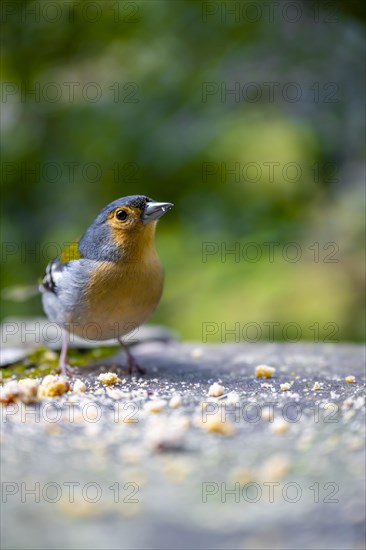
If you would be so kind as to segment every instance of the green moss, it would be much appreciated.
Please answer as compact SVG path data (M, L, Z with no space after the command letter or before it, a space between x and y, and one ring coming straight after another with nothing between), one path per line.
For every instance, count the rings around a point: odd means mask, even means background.
M51 373L57 369L58 365L59 354L44 347L41 347L34 350L23 360L13 365L1 369L2 375L4 380L12 378L20 379L25 377L34 378L39 378ZM69 349L69 362L71 366L81 367L86 366L91 362L112 356L119 349L118 346L114 347L102 347L87 349Z

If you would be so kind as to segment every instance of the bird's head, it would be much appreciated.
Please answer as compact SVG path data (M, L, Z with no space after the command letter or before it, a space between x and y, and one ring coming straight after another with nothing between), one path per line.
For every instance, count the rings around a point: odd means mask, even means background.
M172 208L173 204L166 202L158 202L148 197L141 195L132 195L115 200L102 209L79 241L79 250L81 255L86 258L105 261L118 261L131 255L138 256L144 253L154 242L155 229L157 220Z

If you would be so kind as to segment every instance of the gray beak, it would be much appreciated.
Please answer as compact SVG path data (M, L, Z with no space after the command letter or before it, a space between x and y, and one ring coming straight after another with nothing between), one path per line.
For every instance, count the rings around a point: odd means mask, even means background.
M159 202L151 201L147 203L141 219L145 223L149 223L149 222L157 220L162 216L174 206L172 203L164 202Z

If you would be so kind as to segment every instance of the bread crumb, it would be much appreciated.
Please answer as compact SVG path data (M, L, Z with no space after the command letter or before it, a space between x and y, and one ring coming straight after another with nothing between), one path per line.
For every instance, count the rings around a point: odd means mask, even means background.
M287 382L286 383L280 384L280 388L282 391L286 391L290 390L291 386L291 383Z
M344 380L345 380L346 383L355 383L356 381L356 380L355 376L351 375L347 375L349 376L346 376Z
M362 396L358 396L358 397L354 399L354 408L357 409L363 409L365 404L365 398Z
M333 411L338 411L338 405L336 403L332 402L326 402L325 404L324 402L323 409L326 410L331 409Z
M20 398L23 403L28 404L35 403L38 399L38 395L39 381L40 380L36 379L27 378L19 380L18 384L21 391Z
M53 397L60 396L70 390L70 385L68 381L64 377L56 375L46 375L42 381L38 389L38 397Z
M225 403L228 405L234 405L240 402L240 397L238 393L234 391L232 391L228 393L227 398L223 403Z
M9 381L4 386L0 388L0 399L1 403L5 405L11 403L21 398L20 397L21 393L21 389L16 381Z
M130 399L130 394L122 391L121 389L115 388L106 388L106 393L108 397L116 401L124 399Z
M85 392L86 390L86 386L84 382L82 380L78 379L74 381L73 387L73 391L78 392Z
M221 413L215 413L214 415L210 415L205 422L200 422L199 424L201 428L210 433L217 433L222 435L229 436L234 435L235 431L233 424L229 421L222 421L222 417Z
M314 390L312 391L317 391L322 389L322 386L321 385L317 380L314 384L312 389Z
M176 394L170 399L169 403L169 407L174 409L180 407L182 404L181 394Z
M155 452L160 452L162 453L182 449L184 444L184 435L186 430L176 418L165 416L167 415L157 415L153 414L148 416L146 424L147 428L145 432L145 442L150 449Z
M144 405L144 410L145 410L150 413L154 413L153 414L161 412L161 411L167 404L168 403L164 400L149 400L151 401L147 401Z
M186 430L190 427L191 423L191 419L187 416L181 416L178 421L178 426L183 429L181 430Z
M123 461L127 464L136 464L141 462L142 458L142 454L141 450L136 447L137 446L130 445L128 446L127 446L123 449L122 450L120 455Z
M198 358L202 357L203 353L203 352L200 348L196 348L191 351L191 357L194 358Z
M290 460L289 456L282 454L276 454L267 459L262 466L260 472L261 479L275 481L283 479L287 474L290 468Z
M116 374L117 373L108 372L107 373L103 373L98 376L98 381L105 385L113 385L119 382L120 382L120 380Z
M278 435L282 435L286 433L288 430L288 423L283 419L276 419L271 426L271 428L274 433Z
M262 416L263 420L267 421L272 422L274 418L274 413L273 409L267 406L262 409Z
M255 478L254 472L249 469L243 468L237 467L239 468L234 468L229 474L229 480L233 483L238 483L241 485L245 485L248 483L252 482Z
M114 410L114 422L122 424L135 424L139 422L139 410L133 408L133 402L130 402L126 407L126 403L122 404L123 403L117 403ZM132 404L132 408L128 406Z
M169 481L175 484L180 484L184 482L187 478L190 473L190 467L182 460L174 459L176 460L171 460L165 464L164 463L163 470Z
M275 368L267 365L261 364L263 365L258 365L255 369L255 373L256 377L261 378L271 378L274 374L276 370Z
M224 387L219 384L215 382L216 383L212 384L209 388L208 395L214 397L218 397L224 394Z

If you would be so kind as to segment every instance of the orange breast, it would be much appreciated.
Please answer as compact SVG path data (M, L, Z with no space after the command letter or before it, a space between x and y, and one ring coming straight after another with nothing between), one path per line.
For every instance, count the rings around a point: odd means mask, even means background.
M87 289L87 305L79 319L79 323L84 333L88 330L88 338L101 340L120 337L138 328L151 314L159 303L163 287L163 271L155 250L146 257L137 261L115 263L111 262L101 262L99 267L90 279Z

